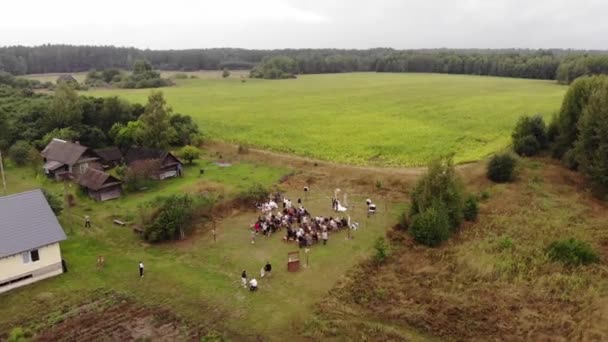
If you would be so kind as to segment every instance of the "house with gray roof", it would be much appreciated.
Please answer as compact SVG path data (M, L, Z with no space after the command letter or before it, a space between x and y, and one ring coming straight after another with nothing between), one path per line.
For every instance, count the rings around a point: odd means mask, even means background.
M66 240L66 236L64 232L41 190L34 190L0 198L0 293L63 273L62 259L59 242Z
M57 180L69 178L77 178L85 172L90 166L98 169L102 166L98 163L99 157L91 150L87 147L79 144L70 142L63 140L54 138L43 150L41 154L44 159L44 165L43 167L45 174Z

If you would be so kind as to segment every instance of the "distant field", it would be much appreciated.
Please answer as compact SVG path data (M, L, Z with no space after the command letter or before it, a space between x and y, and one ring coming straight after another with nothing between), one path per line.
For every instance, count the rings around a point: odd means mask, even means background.
M179 73L206 79L222 79L222 71L214 70L203 70L199 71L189 71L185 72L177 71L161 71L161 77L166 78L170 78L175 75ZM22 77L30 79L38 80L41 82L45 82L49 81L55 83L59 76L65 74L69 74L73 76L77 81L81 83L85 80L87 72L78 72L76 73L58 73L36 74L30 74ZM247 70L235 70L231 72L231 77L238 78L242 75L246 76L250 72Z
M178 86L162 89L174 111L194 116L209 137L229 142L244 143L271 150L345 163L364 165L371 164L413 166L422 164L439 155L455 152L457 163L478 160L510 144L510 132L518 117L524 114L541 113L547 118L558 109L566 88L549 81L544 81L457 75L352 73L301 76L297 79L276 81L249 79L243 84L237 76L226 80L214 77L178 81ZM87 95L102 96L118 95L131 101L144 102L150 90L101 89L86 92Z

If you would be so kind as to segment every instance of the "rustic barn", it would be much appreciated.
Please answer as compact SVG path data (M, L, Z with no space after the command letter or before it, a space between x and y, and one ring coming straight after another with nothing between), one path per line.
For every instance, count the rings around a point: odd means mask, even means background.
M122 193L122 182L108 173L90 168L78 178L78 184L88 193L90 197L97 201L104 201L120 197Z
M159 149L136 147L132 147L127 152L125 156L125 163L130 166L139 161L154 160L158 161L158 169L153 174L153 178L161 180L169 178L181 176L183 168L183 163L176 157L172 153Z

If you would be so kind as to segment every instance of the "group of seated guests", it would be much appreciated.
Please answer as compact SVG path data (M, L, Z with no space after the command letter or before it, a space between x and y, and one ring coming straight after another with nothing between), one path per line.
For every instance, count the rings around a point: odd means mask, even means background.
M252 226L256 233L263 234L268 236L283 229L286 231L283 241L297 241L300 248L309 247L316 243L321 241L326 244L330 232L337 231L347 227L349 223L347 217L325 217L319 216L313 217L301 204L301 200L298 199L299 206L297 208L292 205L291 201L287 199L283 199L283 210L279 209L276 203L280 202L275 196L267 202L255 206L263 212ZM353 223L350 228L353 229L358 229L358 223Z

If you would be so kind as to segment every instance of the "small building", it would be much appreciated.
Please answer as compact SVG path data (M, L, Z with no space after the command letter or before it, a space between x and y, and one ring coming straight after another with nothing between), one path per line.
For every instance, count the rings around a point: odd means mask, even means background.
M59 242L66 240L66 236L64 232L41 190L35 190L18 194L0 197L0 293L63 273L63 266Z
M91 168L88 168L79 178L77 182L89 195L92 198L97 201L104 201L119 198L122 194L122 182L108 173Z
M94 152L100 159L100 161L104 169L112 168L118 165L122 162L123 157L121 152L119 148L115 146L108 147L99 149L95 149Z
M171 153L160 149L137 147L132 147L127 152L125 156L125 163L130 167L134 165L135 163L145 161L158 161L158 169L153 172L152 178L162 180L169 178L181 176L183 168L183 163Z
M77 178L85 172L90 167L97 168L101 168L100 164L96 161L100 160L97 155L87 147L77 143L73 143L58 139L53 139L45 148L41 153L44 160L44 165L43 167L45 174L57 180L68 178Z
M64 83L74 86L78 86L79 84L77 80L70 74L63 74L59 76L56 81L57 84Z

